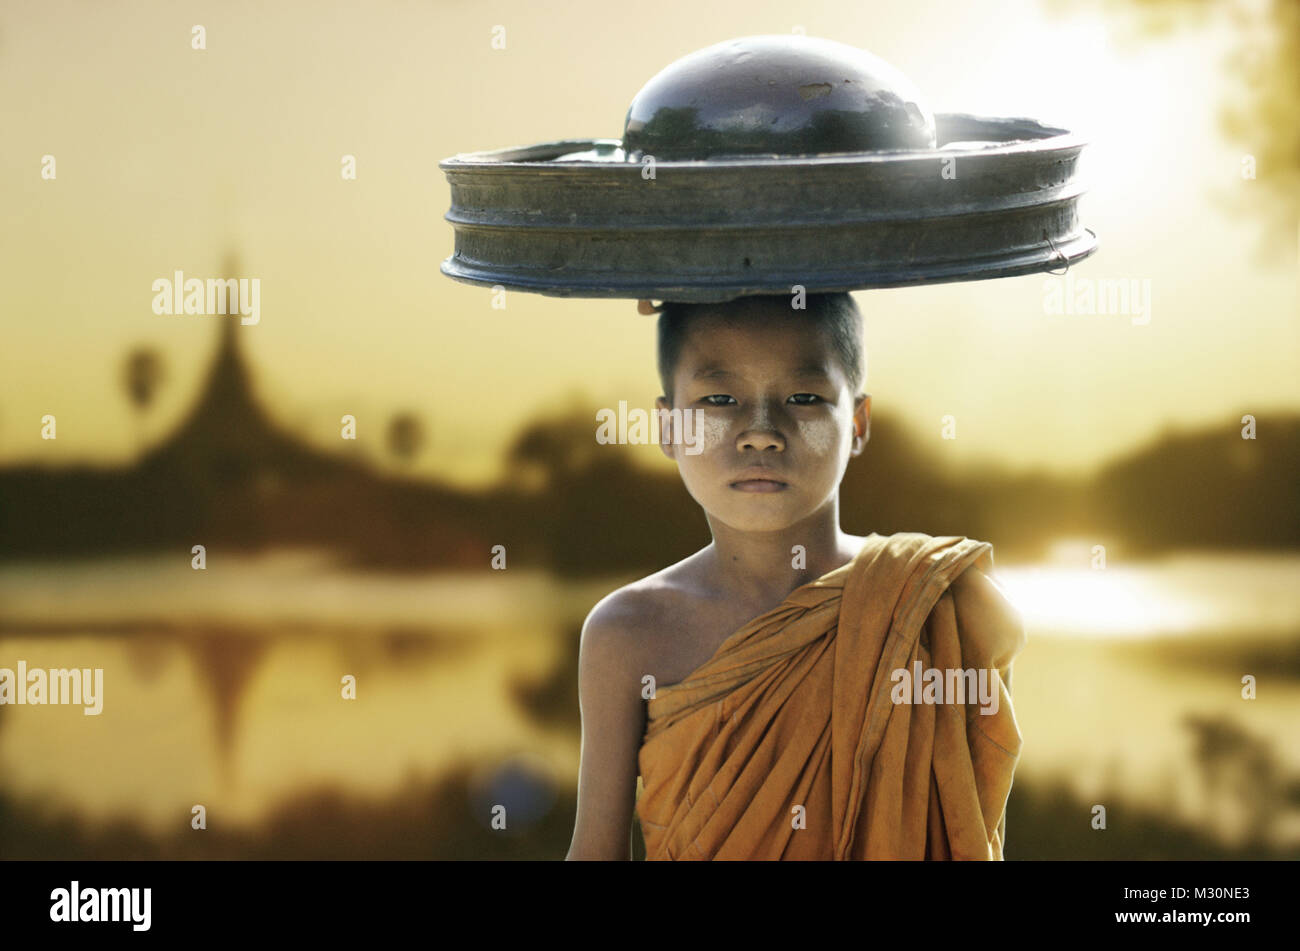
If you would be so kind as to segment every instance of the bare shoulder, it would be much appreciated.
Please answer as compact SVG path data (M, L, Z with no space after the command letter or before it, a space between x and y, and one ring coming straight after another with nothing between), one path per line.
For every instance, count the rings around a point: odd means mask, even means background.
M666 612L673 590L655 574L623 586L609 593L594 605L584 623L583 636L616 641L634 641L644 636L656 618Z
M594 656L618 655L628 671L635 672L637 681L648 672L660 677L665 656L672 653L671 633L680 629L683 617L690 617L695 589L693 582L697 554L621 587L602 598L591 610L584 624L582 636L583 650Z
M1027 642L1026 626L1022 615L1005 591L992 576L975 566L970 566L950 585L959 627L963 632L964 638L976 648L983 666L1002 667L1022 651Z
M663 621L669 614L676 600L677 589L670 577L659 572L614 590L594 605L584 623L581 637L582 651L611 674L616 666L625 671L642 671L650 657L656 634L664 628Z
M683 560L621 587L602 598L592 609L588 616L588 623L603 631L608 630L611 636L619 636L613 632L619 631L628 636L645 635L659 629L659 623L680 608L693 589L692 581L701 552L697 552Z

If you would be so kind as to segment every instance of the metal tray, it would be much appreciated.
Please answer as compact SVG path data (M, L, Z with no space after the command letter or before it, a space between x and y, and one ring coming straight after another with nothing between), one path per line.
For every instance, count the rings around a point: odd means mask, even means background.
M1080 224L1077 203L1085 188L1075 177L1082 138L1031 119L935 114L936 149L797 155L740 155L654 162L652 177L612 139L571 140L457 155L439 163L450 185L455 248L440 270L457 281L555 296L716 302L754 294L789 293L796 284L813 293L989 279L1065 268L1097 250L1096 235Z

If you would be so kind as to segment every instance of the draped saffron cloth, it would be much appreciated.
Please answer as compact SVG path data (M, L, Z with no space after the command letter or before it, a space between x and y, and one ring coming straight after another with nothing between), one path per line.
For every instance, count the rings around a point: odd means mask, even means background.
M1022 742L1010 697L1010 664L987 674L998 697L997 713L981 712L978 703L894 703L895 669L988 667L972 633L959 631L950 584L971 565L992 571L992 545L962 537L899 533L887 536L872 534L851 562L792 592L779 606L751 620L722 643L714 655L679 684L659 688L647 705L647 726L638 757L643 788L635 806L649 859L907 859L1002 860L1005 835L1005 808Z

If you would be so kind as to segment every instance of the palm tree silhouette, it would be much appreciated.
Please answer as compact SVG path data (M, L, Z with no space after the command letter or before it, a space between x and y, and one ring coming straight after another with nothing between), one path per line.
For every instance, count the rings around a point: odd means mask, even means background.
M127 356L124 367L123 381L128 397L136 411L138 421L136 439L138 451L144 452L145 444L144 418L152 404L157 391L165 376L164 366L160 356L152 348L141 346L132 350Z
M424 428L418 417L408 412L402 412L393 417L388 427L387 440L389 451L403 463L409 464L419 452L424 442Z

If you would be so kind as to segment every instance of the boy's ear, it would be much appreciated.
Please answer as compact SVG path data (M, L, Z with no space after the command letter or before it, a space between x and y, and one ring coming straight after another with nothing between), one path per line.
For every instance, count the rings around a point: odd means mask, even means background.
M659 438L661 450L667 458L676 460L674 439L675 435L672 429L672 415L668 412L671 408L666 398L661 395L655 401L656 408L659 418Z
M854 432L854 437L851 449L851 455L855 456L861 453L866 444L869 440L871 399L870 394L862 394L856 400L853 420Z

